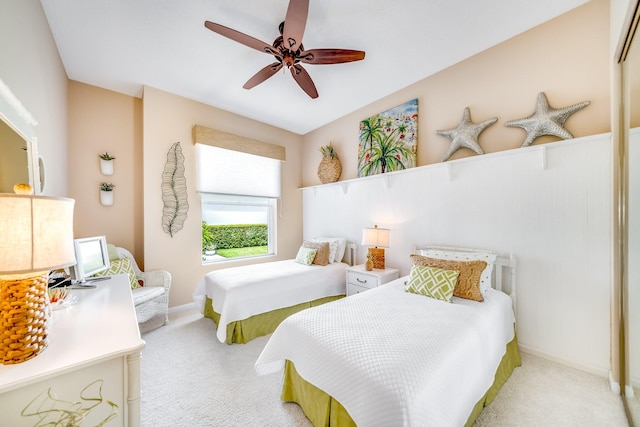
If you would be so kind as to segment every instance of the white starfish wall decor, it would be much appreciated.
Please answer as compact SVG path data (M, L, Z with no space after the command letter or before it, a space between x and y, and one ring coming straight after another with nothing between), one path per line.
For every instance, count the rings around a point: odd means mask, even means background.
M443 162L449 159L451 155L461 148L468 148L479 154L485 154L477 141L479 134L489 126L493 124L497 121L496 117L484 121L479 123L472 123L470 116L470 110L467 106L464 110L462 119L455 129L447 130L436 130L437 134L448 138L452 141L449 148L442 159Z
M589 105L591 101L585 101L563 108L555 109L550 106L544 92L540 92L537 97L536 106L533 114L525 118L506 122L504 126L511 127L521 127L527 132L527 136L521 146L522 147L530 146L538 137L545 135L551 135L559 137L563 139L570 139L574 137L564 126L565 121L573 114Z

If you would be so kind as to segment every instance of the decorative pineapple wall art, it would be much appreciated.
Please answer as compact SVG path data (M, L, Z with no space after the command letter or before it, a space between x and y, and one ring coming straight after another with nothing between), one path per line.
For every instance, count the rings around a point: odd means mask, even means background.
M323 157L318 167L317 174L323 184L327 183L336 182L340 177L342 170L341 164L337 154L334 149L332 141L328 144L320 147L319 150L322 154Z

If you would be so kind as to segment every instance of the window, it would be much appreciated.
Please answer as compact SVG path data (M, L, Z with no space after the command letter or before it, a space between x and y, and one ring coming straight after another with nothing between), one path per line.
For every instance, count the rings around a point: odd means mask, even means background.
M207 263L231 259L275 254L277 202L280 196L280 167L283 157L273 158L269 155L250 154L244 150L230 149L196 143L196 149L198 164L198 190L201 197L202 219L202 260ZM270 145L254 141L244 142L243 147L253 149ZM219 139L221 133L211 129Z
M270 255L275 254L275 215L277 203L277 199L260 197L214 194L201 194L202 204L202 229L203 261L208 262L222 261L235 258Z

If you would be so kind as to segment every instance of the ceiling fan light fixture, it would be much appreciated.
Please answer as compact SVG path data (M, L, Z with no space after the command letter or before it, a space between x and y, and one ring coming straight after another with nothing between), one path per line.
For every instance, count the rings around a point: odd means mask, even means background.
M294 79L303 90L312 98L318 98L317 90L310 76L299 63L300 61L310 64L336 64L363 60L366 52L346 49L312 49L305 52L302 41L308 14L309 0L290 0L286 15L285 20L279 24L279 36L275 39L272 45L230 28L205 20L205 27L214 32L249 47L274 56L278 62L268 65L256 73L243 87L249 89L263 82L272 76L281 68L285 66L290 69Z

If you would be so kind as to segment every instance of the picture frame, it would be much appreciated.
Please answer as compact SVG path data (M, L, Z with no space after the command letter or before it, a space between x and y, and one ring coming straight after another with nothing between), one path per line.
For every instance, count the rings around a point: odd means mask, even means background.
M418 112L418 99L416 98L378 114L361 121L359 129L358 162L358 177L368 176L416 167Z

